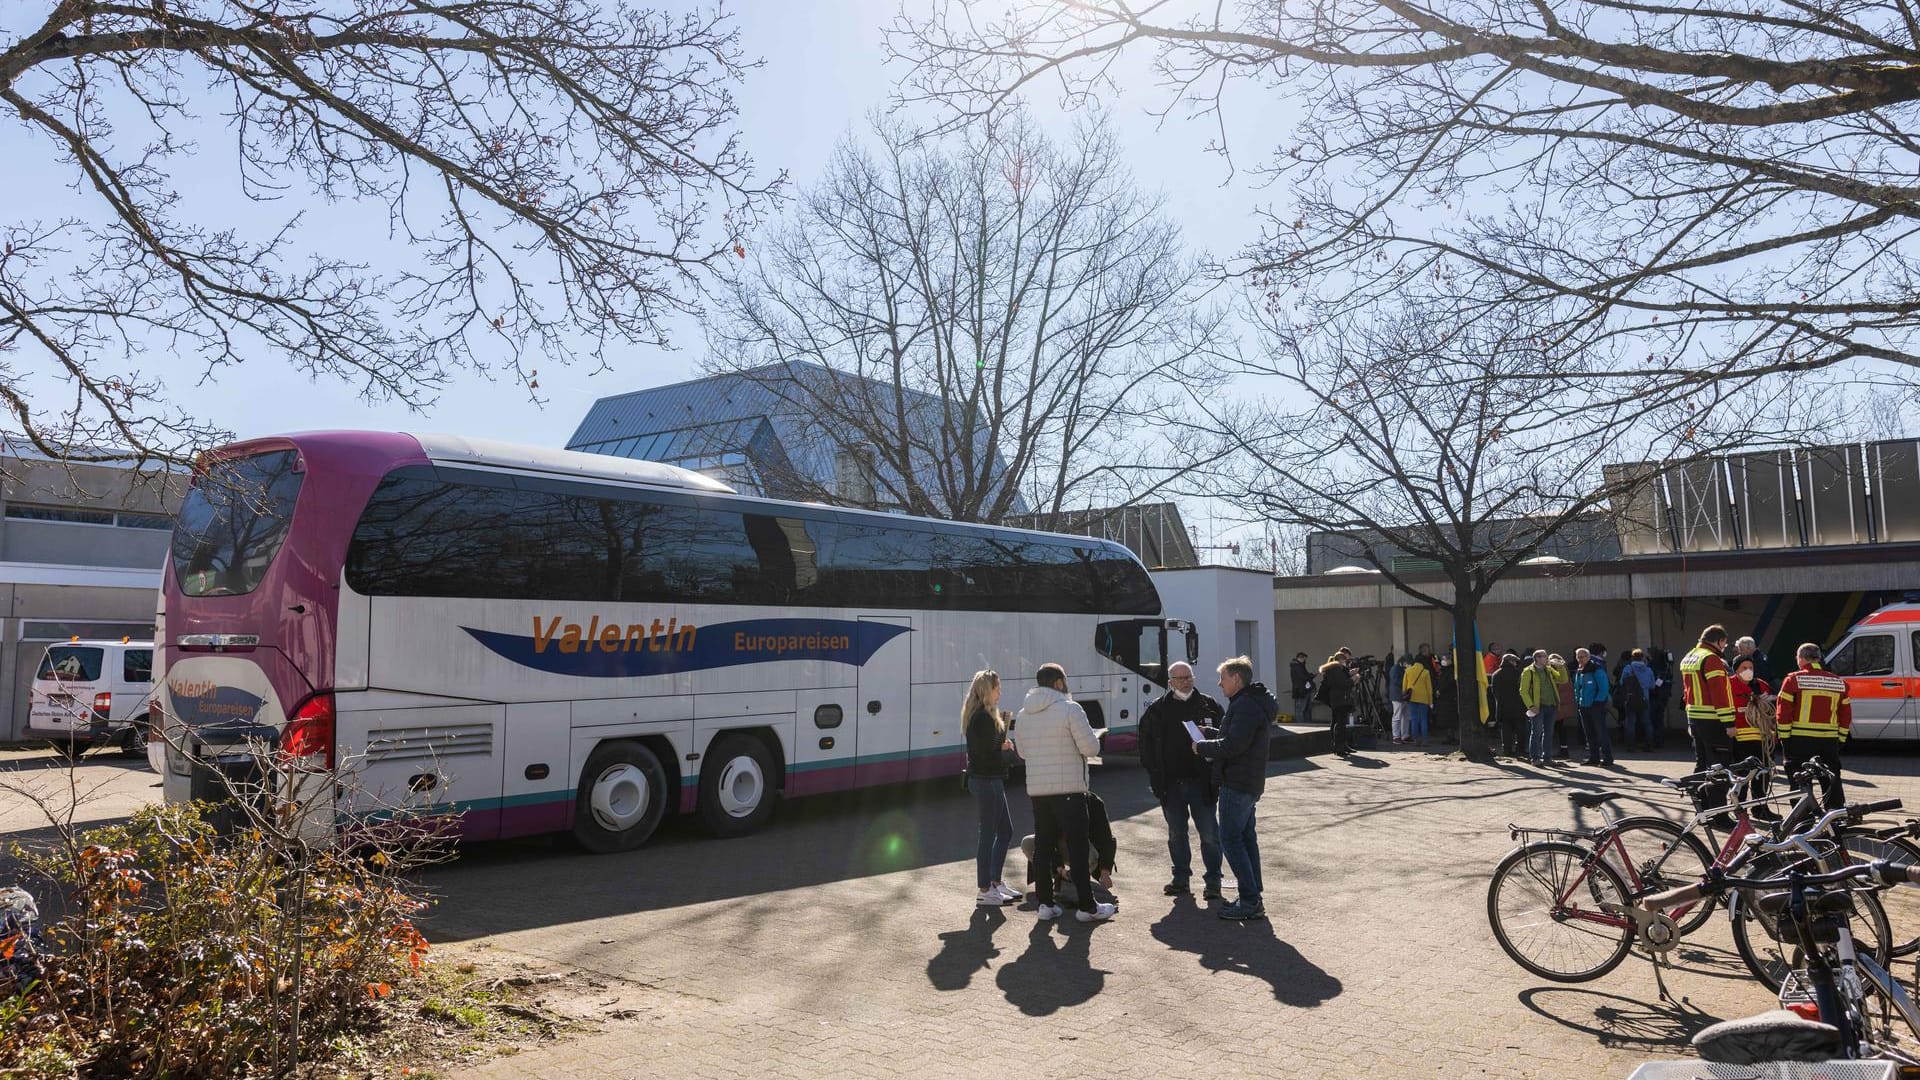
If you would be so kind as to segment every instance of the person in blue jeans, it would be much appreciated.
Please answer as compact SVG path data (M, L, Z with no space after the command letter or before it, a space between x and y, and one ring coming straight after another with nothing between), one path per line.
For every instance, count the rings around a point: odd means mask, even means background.
M1610 682L1604 663L1595 659L1588 648L1579 648L1575 652L1576 666L1574 677L1575 700L1587 748L1587 757L1582 764L1610 766L1614 764L1609 725Z
M1196 754L1219 765L1221 785L1218 804L1223 855L1238 880L1238 897L1218 912L1223 920L1265 919L1263 885L1256 829L1256 806L1263 792L1272 724L1279 711L1278 702L1264 685L1253 682L1252 662L1242 655L1219 664L1219 687L1229 701L1219 728L1203 730L1209 737L1192 745Z
M1159 802L1168 830L1168 847L1173 873L1163 891L1168 896L1190 895L1192 873L1189 822L1200 838L1205 900L1222 900L1222 854L1216 812L1216 791L1210 765L1191 752L1193 741L1184 724L1189 721L1203 729L1217 724L1225 712L1213 698L1195 688L1192 666L1178 661L1168 667L1169 691L1148 705L1140 720L1139 754L1153 797Z
M967 748L967 785L976 802L979 828L976 854L977 906L997 906L1022 900L1022 894L1005 885L1002 871L1014 831L1005 788L1008 771L1007 757L1013 746L1005 720L997 709L1001 688L998 674L986 669L975 674L962 708Z
M1548 663L1549 654L1544 649L1535 651L1532 663L1522 669L1520 680L1520 694L1529 722L1529 760L1536 766L1546 766L1552 761L1559 680L1558 674Z

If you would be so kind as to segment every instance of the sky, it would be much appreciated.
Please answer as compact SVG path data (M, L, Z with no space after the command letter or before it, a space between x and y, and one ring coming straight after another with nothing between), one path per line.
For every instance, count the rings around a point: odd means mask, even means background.
M535 362L542 402L532 402L519 384L464 371L422 411L397 402L370 403L348 382L309 378L268 353L202 381L198 366L159 353L139 358L145 373L169 381L173 399L201 418L246 437L325 428L443 431L553 447L563 445L596 398L694 377L704 356L704 333L698 319L680 318L668 324L675 348L632 347L615 354L610 371ZM761 177L786 171L794 194L817 181L837 141L862 133L873 110L886 108L902 68L886 63L882 28L897 16L899 0L743 0L729 5L745 54L763 61L736 90L739 131ZM1228 257L1254 236L1253 210L1277 200L1245 166L1283 138L1287 105L1244 88L1228 99L1229 140L1241 158L1239 172L1206 148L1219 137L1213 119L1162 121L1151 112L1169 101L1149 70L1150 54L1141 49L1118 72L1122 92L1105 102L1113 129L1139 186L1163 195L1192 252ZM386 234L384 216L331 206L309 194L294 192L277 203L251 206L238 196L232 144L216 102L203 103L198 152L175 166L189 216L264 230L297 209L322 243L348 236L378 271ZM9 218L16 222L70 214L99 215L92 197L70 191L71 175L47 168L53 160L45 144L16 126L0 126L0 189L9 192ZM1078 118L1041 90L1026 101L1043 126L1063 133ZM1204 540L1231 527L1193 520ZM0 39L19 31L15 19L0 17ZM50 383L34 389L56 402L64 391ZM669 10L706 7L691 0L668 0Z
M368 404L351 385L294 374L266 354L199 386L186 383L198 373L183 362L175 372L162 356L147 360L148 369L181 384L176 396L192 411L245 437L302 429L351 427L458 432L543 445L561 445L597 397L693 376L702 358L704 339L698 320L680 319L671 325L675 349L633 348L617 356L610 372L538 364L542 404L532 403L518 386L464 373L423 412L398 403ZM870 111L885 107L900 69L885 62L882 27L896 16L898 0L810 0L806 3L748 0L729 5L747 54L765 60L738 89L739 129L763 176L785 169L796 191L815 182L837 141L864 128ZM1226 256L1252 236L1251 209L1273 198L1244 170L1233 178L1225 161L1205 151L1215 132L1210 121L1159 121L1148 112L1167 98L1154 88L1141 51L1127 91L1108 105L1116 133L1141 186L1165 194L1169 214L1184 228L1191 249ZM17 127L0 127L0 189L9 191L13 220L93 206L62 187L71 178L44 168L51 159L43 143L29 142ZM226 203L234 183L231 147L216 127L202 137L203 150L178 177L190 198L202 191L217 215L244 219L250 208ZM1232 115L1244 149L1268 151L1276 139L1280 103L1253 101ZM1063 129L1074 120L1043 94L1029 102L1045 125ZM346 213L312 198L308 228L328 229ZM259 210L263 224L301 205L298 195ZM676 0L669 8L701 6ZM0 37L16 29L0 22Z

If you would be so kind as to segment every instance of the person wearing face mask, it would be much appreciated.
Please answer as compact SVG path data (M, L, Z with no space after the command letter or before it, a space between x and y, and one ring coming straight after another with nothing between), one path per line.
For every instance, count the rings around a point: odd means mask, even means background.
M1758 675L1755 663L1751 657L1737 659L1734 668L1734 678L1731 684L1735 711L1732 735L1734 741L1736 758L1756 757L1770 766L1772 762L1771 716L1761 717L1762 712L1770 713L1774 705L1772 687ZM1752 798L1764 797L1768 793L1767 772L1763 770L1756 774L1750 790ZM1762 820L1778 820L1768 807L1754 807L1753 816Z
M1198 728L1217 727L1225 711L1212 697L1196 689L1193 668L1185 662L1176 662L1168 668L1169 690L1151 703L1141 715L1139 754L1154 799L1159 803L1168 829L1168 848L1172 866L1172 877L1163 890L1169 896L1190 895L1192 871L1188 821L1200 839L1205 900L1222 900L1222 856L1216 808L1217 789L1211 764L1194 754L1192 738L1185 726L1189 720Z

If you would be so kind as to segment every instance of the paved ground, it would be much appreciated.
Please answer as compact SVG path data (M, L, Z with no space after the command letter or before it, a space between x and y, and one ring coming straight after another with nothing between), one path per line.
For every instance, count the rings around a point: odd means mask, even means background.
M555 841L492 845L430 875L441 901L427 931L436 942L491 946L533 963L582 967L617 980L608 1002L639 1010L641 1023L499 1060L472 1077L976 1076L988 1068L1012 1075L1218 1076L1460 1076L1620 1078L1649 1056L1672 1054L1700 1026L1770 1004L1733 955L1719 920L1681 949L1685 968L1669 978L1682 1006L1659 1005L1650 968L1635 958L1598 983L1561 987L1529 977L1497 950L1483 914L1487 872L1509 845L1506 822L1569 822L1567 786L1611 787L1673 811L1652 778L1685 771L1678 755L1626 761L1622 771L1483 768L1411 751L1379 750L1346 762L1324 757L1278 765L1260 809L1272 922L1234 925L1158 894L1165 877L1163 829L1137 768L1109 766L1097 779L1121 839L1121 917L1110 925L1040 924L1026 911L971 906L972 803L955 782L820 799L787 806L765 833L723 843L674 825L643 852L586 857ZM1920 809L1920 771L1911 757L1866 757L1854 762L1856 798L1903 796ZM80 771L105 778L99 809L149 796L152 776L105 759ZM33 773L35 758L0 754L0 781ZM0 789L0 830L27 820ZM1017 828L1028 829L1025 798L1016 799Z
M1632 761L1619 773L1478 767L1409 751L1382 750L1350 761L1319 757L1278 768L1261 806L1271 923L1232 924L1158 894L1165 875L1163 827L1136 768L1110 768L1098 778L1121 840L1122 916L1111 925L1041 924L1019 909L980 912L971 906L971 804L954 784L795 805L763 835L724 843L680 833L639 854L595 858L556 850L503 849L440 871L432 882L445 895L431 931L442 940L484 937L501 949L645 983L647 1025L509 1059L472 1073L476 1077L976 1076L986 1065L1018 1075L1623 1077L1648 1056L1672 1053L1699 1026L1766 1007L1770 998L1745 976L1719 921L1684 950L1688 968L1671 979L1685 1006L1659 1006L1650 967L1634 959L1603 981L1574 988L1541 983L1510 963L1492 941L1484 912L1487 872L1508 846L1507 821L1569 822L1562 790L1573 780L1659 799L1653 777L1684 771L1678 758ZM1867 759L1859 792L1903 794L1920 808L1920 784L1908 759Z

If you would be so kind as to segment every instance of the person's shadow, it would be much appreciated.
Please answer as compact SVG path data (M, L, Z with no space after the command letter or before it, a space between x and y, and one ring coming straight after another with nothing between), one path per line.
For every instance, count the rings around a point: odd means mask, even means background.
M1107 971L1090 966L1090 949L1094 927L1076 922L1070 913L1059 925L1064 940L1056 943L1054 921L1037 919L1024 954L1000 967L995 980L1008 1001L1028 1016L1045 1016L1089 1001L1103 990Z
M1000 907L976 907L967 928L940 934L941 950L927 964L927 975L934 989L944 991L960 990L968 986L974 973L990 966L992 960L1001 953L993 941L993 935L1007 920Z
M1198 907L1191 897L1176 897L1168 914L1149 929L1153 937L1172 949L1195 954L1204 969L1254 976L1270 984L1275 999L1285 1005L1312 1008L1341 994L1343 987L1339 980L1303 957L1294 947L1278 938L1269 920L1231 922L1218 919L1212 912Z

